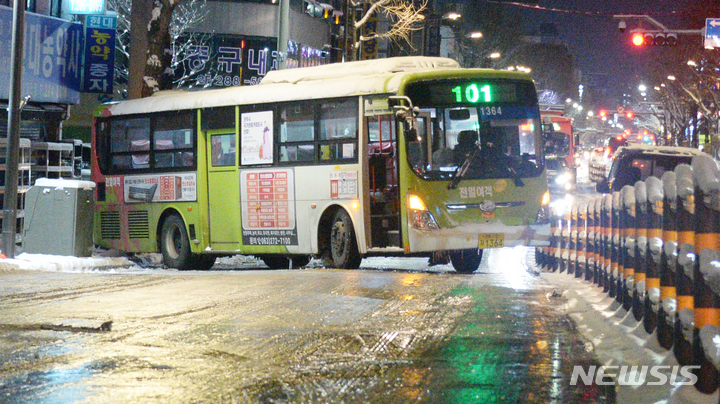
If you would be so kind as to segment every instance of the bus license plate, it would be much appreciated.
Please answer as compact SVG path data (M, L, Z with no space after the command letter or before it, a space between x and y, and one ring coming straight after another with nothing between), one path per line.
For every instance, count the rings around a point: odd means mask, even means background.
M478 247L479 249L494 248L504 248L504 234L500 233L492 233L490 234L479 234L479 242Z

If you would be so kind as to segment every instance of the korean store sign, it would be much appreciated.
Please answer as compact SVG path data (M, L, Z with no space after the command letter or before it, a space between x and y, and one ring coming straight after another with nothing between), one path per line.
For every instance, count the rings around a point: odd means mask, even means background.
M83 87L83 92L94 93L100 93L111 94L113 90L114 68L115 45L117 18L113 16L94 15L86 17L85 46L85 57Z
M79 100L81 63L82 29L81 24L26 12L25 19L25 37L22 80L22 96L30 95L33 102L50 102L68 104L77 104ZM12 8L0 6L0 66L11 66ZM2 68L0 72L0 99L9 99L10 68Z

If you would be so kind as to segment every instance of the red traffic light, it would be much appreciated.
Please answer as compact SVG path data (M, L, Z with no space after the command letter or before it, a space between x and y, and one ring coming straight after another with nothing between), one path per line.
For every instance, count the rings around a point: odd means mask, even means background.
M634 46L642 46L644 43L644 37L643 33L634 33L632 36L631 40Z
M626 112L626 116L628 119L632 119L634 117L634 113L632 111L628 111Z
M635 46L673 46L677 44L677 33L667 32L643 32L639 31L632 34L631 41Z
M599 116L602 117L606 117L607 113L605 110L600 110L599 112Z

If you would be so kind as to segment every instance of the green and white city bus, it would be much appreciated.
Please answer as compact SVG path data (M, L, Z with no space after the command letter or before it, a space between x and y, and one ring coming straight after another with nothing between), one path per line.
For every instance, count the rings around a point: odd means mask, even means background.
M442 58L402 57L269 72L259 85L191 92L168 91L146 98L104 105L96 114L93 130L92 179L97 183L94 237L97 245L130 253L162 252L165 265L183 270L210 268L218 256L238 254L258 255L271 269L305 265L312 255L323 258L328 267L357 268L365 255L404 255L448 256L457 272L472 272L478 268L484 248L548 245L550 230L547 213L549 198L543 161L540 117L535 87L529 75L517 72L460 68L455 61Z

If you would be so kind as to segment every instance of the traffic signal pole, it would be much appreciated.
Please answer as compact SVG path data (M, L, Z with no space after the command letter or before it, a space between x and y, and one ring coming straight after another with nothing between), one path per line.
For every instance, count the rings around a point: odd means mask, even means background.
M630 31L631 32L659 33L670 34L698 34L703 35L703 29L698 29L694 30L688 29L669 29L661 23L648 15L626 14L622 14L618 15L613 15L613 19L620 19L619 27L620 31L624 32L627 25L626 24L625 20L638 20L641 27L644 20L656 28L648 30L643 28L637 28Z
M15 258L15 243L17 220L17 196L18 180L20 116L22 107L21 102L22 64L24 46L24 22L25 2L21 0L14 0L13 13L13 26L10 76L12 76L8 109L8 122L5 179L5 188L3 204L2 237L2 251L7 258Z
M289 37L289 6L290 8L289 0L281 0L278 9L278 31L277 38L278 38L276 47L277 51L277 60L278 64L277 67L279 71L287 67L287 49Z

